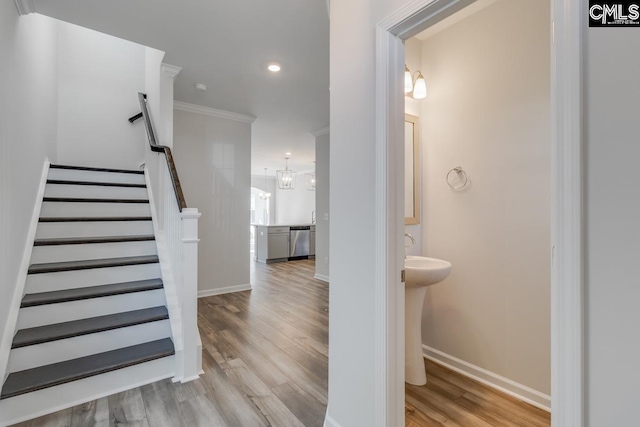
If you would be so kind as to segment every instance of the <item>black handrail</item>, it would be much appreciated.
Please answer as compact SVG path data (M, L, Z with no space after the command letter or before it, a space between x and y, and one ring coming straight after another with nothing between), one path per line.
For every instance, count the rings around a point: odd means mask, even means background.
M138 92L138 96L142 112L128 119L132 123L140 118L144 118L145 127L149 142L150 149L154 152L163 152L165 157L170 174L175 194L180 211L188 207L187 206L181 186L171 149L166 146L158 145L156 139L149 113L147 107L146 94Z

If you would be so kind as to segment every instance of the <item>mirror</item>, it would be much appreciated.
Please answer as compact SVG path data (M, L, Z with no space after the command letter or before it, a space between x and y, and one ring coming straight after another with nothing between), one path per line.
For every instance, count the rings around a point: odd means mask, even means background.
M420 166L419 145L420 147L418 125L419 118L405 113L405 180L405 225L420 224Z

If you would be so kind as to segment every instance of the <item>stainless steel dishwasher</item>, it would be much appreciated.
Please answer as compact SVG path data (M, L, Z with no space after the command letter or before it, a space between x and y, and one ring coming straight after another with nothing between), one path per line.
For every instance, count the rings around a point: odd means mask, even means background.
M304 258L308 258L310 251L310 226L290 226L290 248L289 259Z

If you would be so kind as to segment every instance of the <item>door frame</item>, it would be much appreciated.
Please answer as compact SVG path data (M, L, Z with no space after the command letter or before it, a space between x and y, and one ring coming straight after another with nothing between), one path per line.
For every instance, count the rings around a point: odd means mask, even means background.
M583 146L582 90L583 78L584 7L581 0L549 0L551 8L551 197L551 392L552 427L580 427L584 420L584 357L583 314L584 296L583 273ZM404 93L402 89L404 65L404 41L476 0L414 0L390 15L376 26L376 178L375 183L376 205L376 247L375 296L376 300L375 345L376 376L375 380L376 426L398 426L404 424L404 288L401 284L402 256L404 227L403 196L403 145L391 143L402 139L404 116Z

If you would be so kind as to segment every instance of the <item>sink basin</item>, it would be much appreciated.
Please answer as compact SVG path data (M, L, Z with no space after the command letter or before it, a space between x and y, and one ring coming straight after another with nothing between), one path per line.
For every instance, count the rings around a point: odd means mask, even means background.
M452 266L450 262L433 258L417 256L407 256L405 260L405 287L416 287L429 286L440 282L448 276L451 270Z
M450 274L452 267L450 262L433 258L417 256L407 256L405 262L405 381L410 384L421 386L427 382L423 356L421 327L422 313L426 291L426 287L441 282Z

